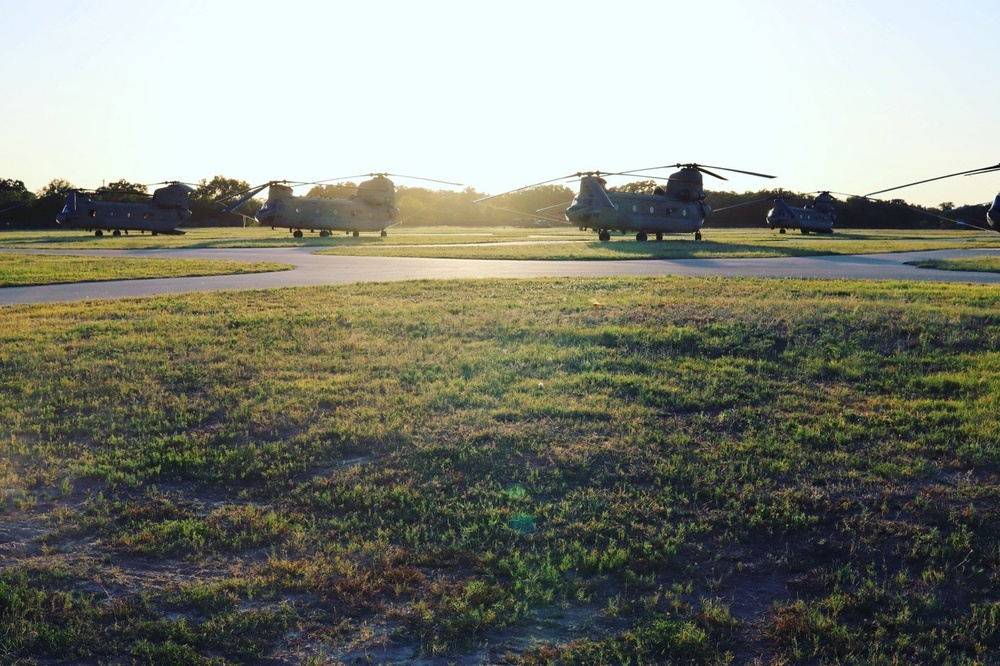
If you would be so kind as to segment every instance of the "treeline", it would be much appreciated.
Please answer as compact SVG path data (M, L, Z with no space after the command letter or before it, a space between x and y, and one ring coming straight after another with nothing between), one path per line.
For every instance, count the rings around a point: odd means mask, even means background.
M55 179L37 192L30 192L22 181L13 179L0 179L0 229L46 229L58 227L55 218L65 204L67 192L79 190L96 199L129 202L148 201L153 191L167 183L144 184L133 183L124 179L104 185L92 191L83 190L65 179ZM193 188L190 198L191 220L185 223L184 227L244 226L263 202L252 200L241 206L238 213L225 213L220 199L247 191L250 187L248 182L216 176L210 180L203 179L198 183L186 183Z
M954 229L959 222L982 227L985 223L987 204L956 208L949 203L929 208L908 203L903 199L876 200L858 196L834 194L836 220L834 226L841 229L867 229L876 228L899 229ZM751 193L711 192L706 200L714 209L706 224L715 227L749 228L766 226L766 214L778 197L782 197L790 205L798 207L811 206L818 193L794 193L782 190L763 190Z
M396 184L396 197L400 223L409 226L538 226L566 224L564 213L576 191L565 185L543 185L476 202L489 196L470 187L460 191L438 190ZM837 194L835 228L884 228L907 229L954 228L959 221L981 227L987 205L956 208L947 203L935 208L916 206L899 199L884 201ZM29 192L20 180L0 179L0 228L41 229L56 227L55 217L65 203L65 194L76 187L65 180L56 179L37 192ZM193 185L190 204L193 215L184 227L230 226L254 225L253 213L262 205L266 190L239 207L236 213L225 213L224 206L252 188L246 181L216 176ZM714 208L706 223L710 227L758 228L766 226L765 216L777 197L783 197L792 206L810 206L817 193L797 193L780 190L762 190L754 192L709 191L707 202ZM120 180L97 189L92 196L119 200L143 200L160 184L146 185ZM301 196L346 199L357 193L357 183L345 182L331 185L315 185ZM618 185L611 190L651 193L657 184L653 179Z

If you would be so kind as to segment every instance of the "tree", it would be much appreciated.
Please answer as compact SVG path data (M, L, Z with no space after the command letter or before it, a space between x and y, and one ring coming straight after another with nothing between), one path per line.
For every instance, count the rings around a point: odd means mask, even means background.
M191 196L192 200L205 204L210 204L224 197L234 195L238 195L251 189L250 184L245 181L229 178L219 175L215 175L209 182L205 179L201 179L198 186Z
M43 198L53 196L63 196L70 191L77 187L67 180L60 178L56 178L51 181L37 193L39 198Z
M348 199L357 193L357 185L352 182L342 182L344 183L314 185L305 196L309 197L342 200Z
M216 175L211 180L201 179L198 186L191 195L190 202L192 217L185 225L190 227L219 226L244 226L248 217L253 215L263 204L258 199L252 199L240 206L241 213L223 213L224 205L237 200L252 189L248 182ZM225 196L231 199L224 203L216 203Z
M11 179L0 179L0 210L32 201L36 196L27 189L22 181Z
M147 186L142 184L135 183L131 183L124 179L123 179L104 185L96 190L97 194L105 198L116 201L135 202L147 200Z
M647 180L630 182L623 185L612 187L611 190L625 193L648 194L653 194L655 189L661 186L655 180Z

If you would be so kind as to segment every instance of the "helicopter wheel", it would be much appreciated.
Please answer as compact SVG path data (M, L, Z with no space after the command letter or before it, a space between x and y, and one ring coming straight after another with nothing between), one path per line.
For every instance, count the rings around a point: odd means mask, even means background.
M357 238L359 236L359 232L356 230L354 231L353 232L353 237Z
M113 231L112 235L116 237L122 236L121 235L121 231L116 229L116 230Z
M636 241L641 242L646 242L647 240L647 234L644 232L639 231L636 235Z
M782 227L779 231L780 234L785 234L786 232L787 231L783 228Z
M803 228L800 231L802 235L808 235L809 231Z
M599 241L606 242L610 240L610 233L606 230L601 230L598 235Z
M656 235L656 240L658 241L662 241L663 239L663 235L661 232L657 232Z
M382 230L380 234L381 237L383 238L387 237L387 232L384 230Z
M330 232L327 230L321 230L319 234L319 236L324 238L330 236Z
M700 231L696 231L694 237L696 241L698 241L702 240L702 235Z
M303 233L302 231L297 229L293 233L293 237L297 238L301 238L303 237Z
M102 237L103 235L103 231L101 230L96 230L95 233L95 237Z

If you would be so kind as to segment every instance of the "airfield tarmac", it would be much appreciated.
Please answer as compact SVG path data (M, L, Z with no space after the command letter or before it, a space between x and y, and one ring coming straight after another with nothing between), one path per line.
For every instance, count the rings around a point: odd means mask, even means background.
M924 259L949 259L979 256L998 256L1000 250L980 249L959 249L879 254L765 258L593 261L520 261L338 256L314 254L315 247L289 248L125 250L5 250L1 251L87 256L192 259L217 259L252 262L271 261L295 266L291 271L201 277L127 280L0 288L0 306L126 298L220 290L245 290L410 280L565 277L704 276L782 278L846 279L999 284L1000 274L924 269L906 263Z

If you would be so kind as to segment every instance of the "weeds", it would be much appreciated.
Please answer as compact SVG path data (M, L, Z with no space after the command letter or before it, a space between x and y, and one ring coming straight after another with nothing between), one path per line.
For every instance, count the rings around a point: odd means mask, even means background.
M430 282L182 296L102 303L7 308L0 336L0 654L6 662L137 662L210 664L378 658L379 650L436 661L489 660L516 663L802 663L987 662L1000 648L997 605L998 453L998 295L992 287L835 282L644 278L609 280Z

